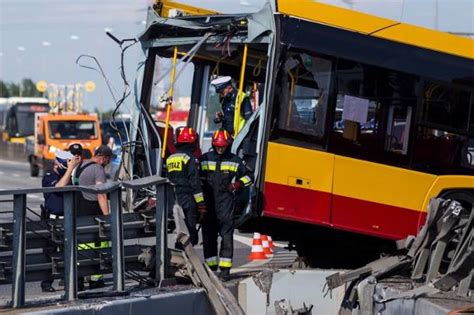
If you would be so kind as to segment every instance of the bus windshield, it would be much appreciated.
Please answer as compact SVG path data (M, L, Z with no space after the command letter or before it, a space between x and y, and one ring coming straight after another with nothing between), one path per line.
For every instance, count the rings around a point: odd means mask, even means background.
M49 124L49 135L51 139L97 139L97 133L96 126L94 121L50 121Z
M18 104L12 107L9 115L10 123L6 125L8 130L15 133L17 137L18 136L30 136L34 134L34 128L35 112L47 112L49 109L49 105L45 104L27 103L21 103L23 104Z
M34 134L34 127L35 113L33 112L18 112L17 114L18 134L24 136L29 136Z

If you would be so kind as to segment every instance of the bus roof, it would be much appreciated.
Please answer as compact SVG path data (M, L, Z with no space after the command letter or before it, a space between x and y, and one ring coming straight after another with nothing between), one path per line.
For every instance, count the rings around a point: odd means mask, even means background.
M45 98L33 97L10 97L9 99L8 97L8 102L10 105L14 105L20 103L28 103L45 104L49 104L49 100Z
M369 14L347 9L313 0L274 0L276 3L277 13L299 18L333 27L413 46L449 54L470 59L474 59L474 39L464 37L388 19ZM187 15L208 15L219 14L219 12L188 5L172 0L156 0L158 12L165 17L169 17L171 12L175 10Z
M277 0L277 9L279 13L342 29L405 44L459 56L465 58L474 59L474 40L469 38L450 34L443 32L403 23L396 21L331 5L321 3L311 0Z

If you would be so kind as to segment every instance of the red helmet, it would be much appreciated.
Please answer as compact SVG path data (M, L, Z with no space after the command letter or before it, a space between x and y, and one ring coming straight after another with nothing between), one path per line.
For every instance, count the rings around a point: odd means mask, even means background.
M197 138L196 132L191 128L189 127L184 127L178 131L177 142L178 144L183 143L195 143Z
M226 130L220 129L216 131L215 131L213 135L212 144L213 146L220 147L225 147L229 145L231 140L231 136L230 135Z

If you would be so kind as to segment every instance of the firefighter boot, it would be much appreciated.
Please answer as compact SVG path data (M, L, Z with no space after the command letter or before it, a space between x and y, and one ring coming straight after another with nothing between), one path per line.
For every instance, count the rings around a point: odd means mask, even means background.
M219 277L222 281L228 281L230 278L230 268L220 268L220 272Z

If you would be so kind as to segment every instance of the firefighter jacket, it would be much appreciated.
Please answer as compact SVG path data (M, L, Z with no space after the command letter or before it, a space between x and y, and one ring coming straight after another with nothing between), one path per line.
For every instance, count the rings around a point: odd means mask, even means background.
M232 136L234 133L234 117L238 91L235 88L230 94L223 98L222 103L222 110L224 117L222 120L222 128L228 131ZM242 100L240 110L239 125L238 131L242 128L245 123L245 121L249 119L252 114L252 108L248 94L244 94Z
M211 151L204 154L200 160L201 169L200 173L204 183L204 188L205 192L212 200L209 201L208 206L214 206L217 211L232 211L234 197L233 193L229 190L229 186L234 180L240 182L242 188L251 185L253 181L253 175L247 167L242 159L228 151L227 151L222 155L217 154L215 151Z
M203 245L204 257L207 265L212 269L219 267L220 269L232 268L234 220L233 215L235 204L233 192L235 186L243 187L251 185L253 180L251 174L242 160L237 156L228 151L222 155L220 155L213 151L204 154L201 158L201 175L204 181L204 191L208 208L208 213L203 225ZM221 242L219 258L217 257L218 251L217 240L219 234L221 237Z
M166 165L169 179L175 186L176 196L181 207L186 208L195 208L197 204L205 203L202 191L201 184L199 177L199 163L192 153L185 150L177 149L177 152L168 157L166 161Z

